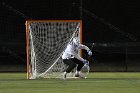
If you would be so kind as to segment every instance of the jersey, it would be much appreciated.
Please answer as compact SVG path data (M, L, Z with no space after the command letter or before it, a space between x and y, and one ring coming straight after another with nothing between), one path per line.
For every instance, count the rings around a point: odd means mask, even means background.
M72 42L69 43L66 48L64 52L63 51L62 59L76 58L81 61L85 61L84 60L81 56L80 58L79 52L78 54L79 49L84 49L88 51L90 49L88 47L80 43L79 39L78 38L74 38L72 41Z

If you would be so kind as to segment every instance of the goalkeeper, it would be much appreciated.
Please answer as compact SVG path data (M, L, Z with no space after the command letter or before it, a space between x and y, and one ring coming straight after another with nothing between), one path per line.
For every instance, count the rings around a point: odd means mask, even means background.
M82 76L80 73L80 69L81 70L85 63L87 63L87 60L86 60L81 57L80 56L78 52L79 49L83 49L87 50L89 56L90 55L91 57L92 53L91 50L86 46L82 44L81 45L78 37L74 37L76 38L73 38L72 42L69 43L67 47L63 53L62 57L63 61L67 66L68 64L68 68L65 70L64 75L63 79L64 78L65 79L67 75L67 73L70 73L77 65L76 74L75 72L75 77L78 77L85 78L83 77Z

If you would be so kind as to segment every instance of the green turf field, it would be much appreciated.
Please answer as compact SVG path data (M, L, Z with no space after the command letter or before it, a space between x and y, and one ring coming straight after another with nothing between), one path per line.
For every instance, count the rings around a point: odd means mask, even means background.
M24 73L0 73L0 93L140 93L140 73L121 73L116 72L112 73L91 73L89 74L89 78L85 79L69 79L65 80L61 79L46 79L30 80L26 80L26 74Z

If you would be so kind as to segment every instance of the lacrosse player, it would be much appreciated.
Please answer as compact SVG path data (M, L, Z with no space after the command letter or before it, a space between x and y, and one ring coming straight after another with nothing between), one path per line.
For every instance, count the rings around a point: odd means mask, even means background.
M63 61L67 66L68 64L68 67L65 71L63 75L63 78L66 79L67 75L67 73L69 73L77 66L75 74L75 77L79 77L84 78L80 73L80 71L84 65L85 64L88 62L85 58L84 60L82 57L81 58L78 52L79 49L84 49L89 53L87 54L91 56L92 55L92 51L86 46L80 43L80 41L78 37L74 37L76 38L73 38L72 42L69 43L66 48L64 52L63 53L62 57Z

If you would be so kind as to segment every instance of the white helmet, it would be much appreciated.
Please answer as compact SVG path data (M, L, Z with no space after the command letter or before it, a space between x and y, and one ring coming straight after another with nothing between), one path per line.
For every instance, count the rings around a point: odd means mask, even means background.
M74 37L76 38L73 38L73 42L77 45L80 44L80 39L78 37Z

